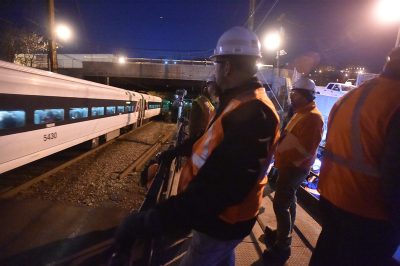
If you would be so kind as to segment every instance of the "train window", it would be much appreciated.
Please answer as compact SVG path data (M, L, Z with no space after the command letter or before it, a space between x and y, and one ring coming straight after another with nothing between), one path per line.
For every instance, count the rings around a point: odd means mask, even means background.
M149 109L157 109L161 107L161 103L157 102L150 102L148 103Z
M124 106L117 106L117 109L118 113L124 113Z
M26 126L25 125L26 116L25 111L19 110L0 110L0 129L14 128Z
M125 105L125 112L130 113L131 113L133 109L131 105L127 105L126 107Z
M135 102L132 102L131 106L132 104L132 112L136 112L137 104L136 100Z
M104 107L92 107L91 110L91 116L94 117L99 116L103 116L104 114Z
M116 113L116 107L114 106L107 106L106 109L106 114L108 115L112 115Z
M88 108L70 108L69 111L69 118L73 120L85 118L89 117L88 116Z
M35 110L34 113L34 124L36 125L52 123L62 121L64 120L64 109L41 109L39 110Z

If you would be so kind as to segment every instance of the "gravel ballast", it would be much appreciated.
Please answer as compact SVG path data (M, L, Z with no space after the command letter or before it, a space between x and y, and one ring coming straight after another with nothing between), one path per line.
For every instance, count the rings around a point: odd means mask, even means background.
M128 134L118 139L113 143L78 162L64 169L50 177L34 185L28 189L18 194L18 199L36 198L67 203L73 205L80 205L96 207L114 207L126 209L138 209L143 201L147 190L139 185L140 172L132 172L125 177L120 177L119 174L121 172L138 158L165 134L172 134L176 129L176 125L160 122L153 122L143 128Z

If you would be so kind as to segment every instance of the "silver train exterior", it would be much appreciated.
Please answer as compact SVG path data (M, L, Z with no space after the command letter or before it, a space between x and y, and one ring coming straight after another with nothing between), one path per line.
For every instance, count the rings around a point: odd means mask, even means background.
M114 138L120 134L121 129L130 129L141 125L150 118L160 114L162 98L126 90L36 69L0 61L0 174L44 157L84 142L98 143L99 138L107 140Z

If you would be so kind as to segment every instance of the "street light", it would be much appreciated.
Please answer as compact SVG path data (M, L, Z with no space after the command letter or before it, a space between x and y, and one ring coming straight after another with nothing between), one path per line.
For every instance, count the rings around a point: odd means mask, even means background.
M281 42L281 38L279 32L272 32L268 34L267 34L264 40L265 49L272 51L275 51L279 49Z
M379 0L376 6L375 13L378 18L382 21L388 23L397 23L399 26L395 47L398 47L400 44L400 11L399 13L400 7L400 1L398 0Z
M69 41L72 37L72 33L71 28L64 24L60 24L55 27L55 29L50 31L50 37L48 41L49 59L49 71L56 72L58 72L57 51L58 46L57 43L59 41ZM54 22L54 18L53 17L52 20L51 24L52 26Z
M61 24L56 27L56 32L57 38L63 41L68 41L72 37L72 33L71 29L67 25Z
M280 55L282 55L286 54L286 52L282 50L283 51L280 50L281 42L281 31L274 31L276 32L271 32L266 35L264 39L264 45L266 50L272 51L276 51L277 74L278 78L280 76L279 65L279 59Z
M118 59L118 63L121 64L125 64L126 63L126 59L128 59L124 56L119 56Z

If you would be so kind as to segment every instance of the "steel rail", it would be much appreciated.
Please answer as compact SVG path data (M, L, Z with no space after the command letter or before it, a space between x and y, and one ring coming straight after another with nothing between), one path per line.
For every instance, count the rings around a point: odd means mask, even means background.
M56 173L77 162L107 147L122 137L132 133L137 133L141 131L153 122L152 121L140 127L121 135L117 138L109 141L75 158L45 173L33 178L30 180L22 184L12 188L0 194L0 199L4 199L11 198L15 196L22 191L27 189L37 183L43 180L48 178Z

